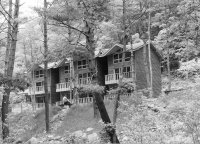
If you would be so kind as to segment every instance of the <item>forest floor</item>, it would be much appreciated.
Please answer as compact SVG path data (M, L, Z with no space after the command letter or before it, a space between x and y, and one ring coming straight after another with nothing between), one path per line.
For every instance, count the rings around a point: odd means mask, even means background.
M161 144L193 144L200 143L200 136L199 132L200 124L200 78L195 78L187 80L174 79L172 82L172 92L167 95L163 93L160 98L146 98L142 96L135 96L135 97L121 102L119 110L119 118L117 122L117 134L122 144L137 144L141 143L146 144L156 143ZM70 109L62 109L58 107L52 107L50 111L50 118L51 120L50 124L52 128L50 134L45 134L45 123L44 110L40 110L36 112L28 111L29 110L16 114L10 114L9 118L10 122L11 137L12 137L10 144L15 140L27 141L31 139L37 143L48 143L57 144L68 143L65 141L77 141L77 143L86 143L85 138L90 135L99 135L99 133L103 127L102 121L93 119L93 108L91 103L87 105L74 106ZM107 101L105 104L111 119L112 119L113 107L113 101ZM163 89L166 89L166 80L164 77L163 82ZM74 138L81 135L81 139Z

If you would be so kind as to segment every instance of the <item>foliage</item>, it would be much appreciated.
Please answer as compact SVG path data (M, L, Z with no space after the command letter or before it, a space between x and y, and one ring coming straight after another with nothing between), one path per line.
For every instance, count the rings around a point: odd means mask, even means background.
M91 84L89 85L83 85L77 88L79 94L81 95L82 94L87 94L85 95L90 94L97 94L101 95L101 94L105 93L105 87L104 86L100 86L96 84Z
M178 71L175 72L175 76L181 78L187 78L187 76L190 78L196 76L200 74L200 66L199 66L200 64L197 58L196 60L192 60L187 62L182 62L180 68L176 70Z
M116 93L120 92L120 94L122 94L134 91L134 84L129 82L128 83L123 81L122 79L123 82L119 85L121 86L114 89L111 89L107 92L110 94L118 94Z
M120 111L122 111L125 117L119 120L117 125L118 133L121 136L122 144L131 143L139 144L140 143L147 144L156 143L177 144L182 143L184 144L199 143L199 136L198 132L199 128L199 102L199 95L198 97L199 90L199 86L194 86L186 90L176 92L172 93L167 96L162 96L157 99L148 99L144 97L141 97L136 101L131 104L127 104L126 102L120 104ZM126 108L121 109L125 106ZM180 85L182 81L180 80ZM136 98L137 96L133 97Z

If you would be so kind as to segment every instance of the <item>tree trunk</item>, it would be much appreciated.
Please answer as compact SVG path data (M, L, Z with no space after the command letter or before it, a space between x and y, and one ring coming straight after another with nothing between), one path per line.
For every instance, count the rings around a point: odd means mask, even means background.
M46 130L47 134L50 130L49 125L49 102L48 89L48 85L47 78L48 72L47 68L48 64L48 52L47 37L47 19L46 12L47 6L47 2L48 1L44 0L44 19L43 23L44 29L44 82L45 98L45 116Z
M90 72L92 76L92 83L96 84L97 83L96 78L97 71L95 59L95 44L93 23L86 21L85 21L86 37L86 46L89 51L91 63L89 64L90 66ZM98 108L96 102L95 96L93 94L93 106L94 114L94 118L98 118L99 117L99 113Z
M7 47L6 54L9 54L5 56L8 58L8 61L5 62L6 65L4 73L5 78L9 79L8 80L8 81L5 85L5 86L2 103L2 131L3 139L7 138L9 135L8 119L7 118L8 115L9 99L11 84L12 77L13 73L15 57L16 46L18 30L18 21L17 21L19 13L19 0L16 0L15 3L14 17L13 28L12 32L10 32L11 30L11 28L8 28L8 34L12 36L11 43L10 42L10 37L7 38ZM13 11L11 10L12 8L12 1L9 1L9 9L9 13ZM11 24L11 21L8 21L9 24Z
M152 87L153 81L152 68L151 53L151 47L150 49L151 41L151 12L149 11L148 26L148 51L149 65L149 73L150 77L149 75L149 81L150 95L152 98ZM149 10L150 8L150 1L149 3Z
M114 105L113 120L113 124L115 125L117 118L117 110L119 106L120 97L121 93L121 86L123 77L123 73L124 61L126 49L126 37L125 39L126 33L126 22L125 24L126 16L126 0L122 0L123 2L123 26L124 32L123 36L124 34L123 39L123 49L122 60L122 64L119 80L118 85L118 89L119 89L115 98Z
M170 65L170 61L169 54L170 56L169 51L169 46L168 44L167 51L167 63L168 77L168 91L171 91L171 74Z
M12 0L9 0L9 4L8 19L8 24L7 39L6 51L5 62L5 68L4 73L6 74L8 69L9 55L10 48L11 42L11 26L12 12Z
M167 64L168 78L168 91L171 91L171 77L170 62L170 58L169 47L170 49L169 41L167 40ZM165 19L166 25L168 25L167 12L167 5L166 1L164 1L165 3L165 12L166 18ZM167 38L168 40L169 38L169 33L167 29L167 33L166 36L167 34ZM169 0L168 2L168 7L169 5Z
M99 110L102 121L106 124L112 123L111 122L111 121L107 112L106 108L104 104L103 99L101 95L96 94L93 96L95 96L97 107L98 105L98 110ZM108 133L110 137L110 142L112 143L119 144L119 142L118 138L116 134L116 131L112 132L114 133Z

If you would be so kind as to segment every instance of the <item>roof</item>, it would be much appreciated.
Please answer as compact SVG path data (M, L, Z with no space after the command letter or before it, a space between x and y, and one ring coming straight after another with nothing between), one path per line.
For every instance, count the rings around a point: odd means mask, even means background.
M97 57L104 57L106 56L114 53L119 49L123 48L123 45L121 44L115 44L114 46L109 49L105 49L101 51L102 52L98 54ZM132 47L130 43L127 45L126 46L126 51L136 51L142 48L143 46L144 48L145 43L141 40L140 42L132 44ZM151 42L151 50L152 48L161 59L162 55L155 47ZM149 42L146 43L146 44L147 45Z
M28 89L24 90L23 92L19 92L19 94L25 94L30 95L30 90Z
M47 67L47 69L50 69L59 67L63 62L63 60L59 60L55 62L48 62ZM44 69L44 64L34 64L28 71L39 69L42 68L40 69Z

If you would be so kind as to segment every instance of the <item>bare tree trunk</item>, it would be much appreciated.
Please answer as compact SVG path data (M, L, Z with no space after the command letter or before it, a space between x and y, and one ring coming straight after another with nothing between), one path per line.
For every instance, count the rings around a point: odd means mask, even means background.
M3 95L2 108L2 131L3 139L7 138L9 135L8 119L7 118L8 115L9 99L11 84L12 77L13 73L15 57L16 46L18 30L18 21L17 21L19 13L19 0L16 0L15 3L14 17L13 28L12 33L11 31L10 33L11 29L8 29L8 35L9 33L12 37L11 42L8 39L7 42L7 49L10 49L6 56L7 58L8 56L8 65L5 61L6 66L4 75L8 80L8 81L5 85L5 90ZM9 12L12 12L12 10L10 10L11 7L12 9L12 1L9 1L9 8ZM11 21L8 21L8 23L11 23ZM9 39L9 36L8 38Z
M47 68L48 64L48 52L47 37L47 19L46 12L47 6L47 2L48 1L44 0L44 19L43 23L44 29L44 82L45 98L45 116L46 130L47 134L50 130L49 125L49 102L48 89L48 85L47 78L48 72Z
M11 26L12 12L12 0L9 0L9 4L8 19L8 25L7 40L6 50L5 63L5 68L4 73L7 73L8 68L7 64L8 66L9 58L9 54L11 42L11 36L12 38L11 33Z
M94 31L94 27L93 25L94 21L93 23L89 21L85 21L86 35L86 46L89 48L87 48L89 51L91 62L89 65L90 65L90 72L92 76L92 82L96 84L97 83L96 78L97 70L95 60L95 46ZM99 118L100 115L99 114L98 108L94 94L93 95L93 104L94 114L94 118Z
M168 76L168 91L171 91L171 74L170 65L170 61L169 54L170 56L169 51L169 46L168 44L167 51L167 62Z
M119 89L117 94L115 98L114 105L113 120L113 124L115 125L117 118L117 110L119 106L120 97L121 93L121 86L123 77L123 73L124 61L126 49L126 37L125 39L126 33L126 25L125 21L126 17L126 0L122 0L123 2L123 24L124 32L123 36L124 34L123 39L123 47L122 62L122 66L119 79L118 86Z
M150 95L151 97L152 95L152 91L153 93L152 89L153 79L152 68L151 53L151 47L150 49L151 41L151 12L149 11L148 26L148 50L149 64L149 76L150 74L149 81ZM150 6L151 6L149 1L149 8L150 10Z
M168 43L170 42L167 40L167 64L168 78L168 91L171 91L171 77L170 62L170 56L169 49L170 47ZM166 26L168 24L167 17L167 5L166 0L164 1L165 3L165 13L166 17L165 22L166 20ZM167 38L169 38L169 34L167 29ZM169 5L169 0L168 2L168 7Z

